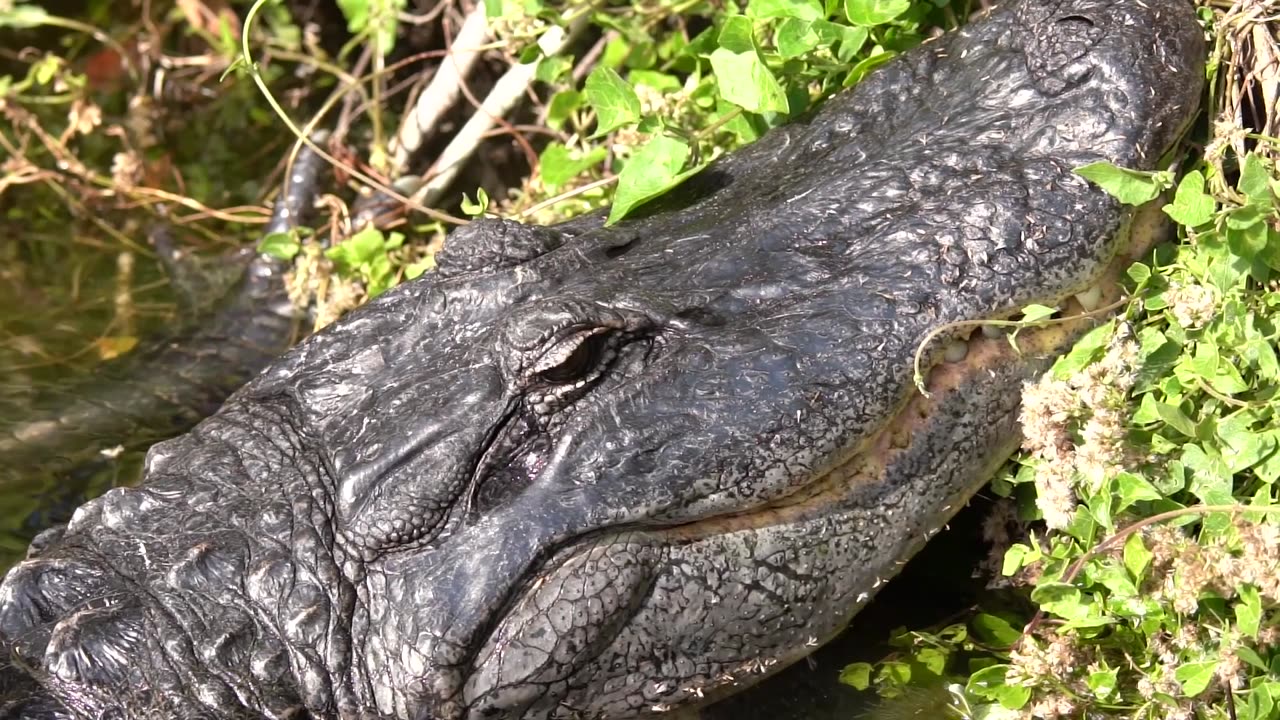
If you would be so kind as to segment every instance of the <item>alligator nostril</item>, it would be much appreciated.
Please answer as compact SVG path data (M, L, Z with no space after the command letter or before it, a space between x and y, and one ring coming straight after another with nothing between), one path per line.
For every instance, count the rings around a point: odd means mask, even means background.
M1091 19L1082 15L1068 15L1056 20L1059 25L1075 25L1084 28L1091 28L1096 27L1096 23Z
M14 639L36 627L50 622L93 599L106 596L110 589L99 573L81 565L63 560L37 559L24 562L10 570L0 587L0 638Z
M603 246L603 251L606 258L611 259L616 259L621 257L637 247L638 247L639 236L635 235L632 235L621 238L614 238Z
M32 560L57 543L66 534L66 526L59 525L47 529L41 532L33 538L28 550L27 558Z
M121 684L129 680L136 665L136 655L145 643L138 609L134 607L83 610L58 623L51 634L45 654L45 668L63 681L87 684Z

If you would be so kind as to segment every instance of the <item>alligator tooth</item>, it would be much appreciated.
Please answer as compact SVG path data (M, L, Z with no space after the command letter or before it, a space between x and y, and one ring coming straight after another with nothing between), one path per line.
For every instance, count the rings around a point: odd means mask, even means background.
M1099 307L1101 302L1102 290L1100 286L1094 285L1083 292L1075 295L1075 298L1086 312L1091 312Z
M962 360L967 356L968 346L966 342L959 340L953 340L947 346L944 352L944 359L948 362L958 362Z

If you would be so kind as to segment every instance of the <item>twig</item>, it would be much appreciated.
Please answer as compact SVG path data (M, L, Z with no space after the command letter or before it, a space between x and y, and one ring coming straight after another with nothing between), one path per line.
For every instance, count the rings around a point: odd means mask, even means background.
M391 144L393 158L390 170L392 176L399 174L407 164L409 155L416 151L435 129L441 117L457 100L464 79L481 55L480 48L486 43L488 35L485 4L480 0L466 17L450 48L450 52L440 65L427 88L419 95L412 112L406 112L397 136Z
M476 151L483 137L492 130L498 119L504 116L524 97L527 88L533 79L537 66L537 62L513 65L497 82L476 111L440 155L434 166L435 174L411 196L420 204L431 205L437 201L465 163ZM568 33L561 27L552 27L538 39L538 44L544 55L550 56L559 52L584 25L580 22L570 25Z

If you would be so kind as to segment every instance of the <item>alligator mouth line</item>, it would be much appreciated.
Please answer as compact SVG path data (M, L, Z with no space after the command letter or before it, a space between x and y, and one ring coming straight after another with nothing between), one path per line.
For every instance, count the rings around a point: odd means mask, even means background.
M948 399L968 384L986 382L998 367L1030 362L1029 358L1051 358L1067 353L1073 343L1096 324L1097 309L1120 304L1125 294L1121 282L1129 266L1167 237L1171 227L1161 208L1166 199L1162 196L1134 210L1118 232L1127 238L1101 274L1085 290L1074 292L1057 301L1061 317L1045 325L1021 328L1016 338L1017 350L1003 333L972 332L968 339L958 339L925 374L925 393L913 389L905 404L883 427L865 440L845 459L793 493L756 508L661 529L649 529L677 542L688 542L736 531L790 523L823 514L832 504L861 488L879 485L897 455L911 446L912 438ZM1010 436L1008 452L992 459L991 473L1016 449L1022 437ZM934 532L951 519L962 503L941 508ZM974 490L989 479L990 472L983 474ZM1022 388L1009 388L1008 392L1020 392Z
M927 373L926 394L913 388L899 410L885 424L839 462L792 493L756 507L679 524L664 526L624 524L584 535L548 551L547 568L568 560L585 542L605 535L640 532L675 546L738 532L799 523L831 513L861 490L882 487L899 455L911 451L913 440L953 397L975 383L992 382L999 368L1036 363L1047 366L1047 360L1065 353L1078 338L1097 324L1098 309L1123 301L1125 293L1121 281L1130 265L1166 237L1171 227L1162 210L1163 196L1135 210L1118 232L1124 240L1101 274L1084 289L1072 289L1056 300L1062 316L1051 323L1019 330L1016 350L1004 333L972 332L964 344L965 354L943 352ZM995 452L973 464L969 486L925 521L923 534L914 540L912 550L895 563L899 567L949 520L1019 446L1021 434L1013 433L999 441ZM541 578L514 587L500 610L496 611L478 637L491 638L495 625L508 614L517 599L537 590ZM879 576L862 597L869 598L883 583ZM1010 387L1003 392L1021 392L1021 387ZM476 661L473 655L464 664L469 666ZM883 581L894 573L889 569Z

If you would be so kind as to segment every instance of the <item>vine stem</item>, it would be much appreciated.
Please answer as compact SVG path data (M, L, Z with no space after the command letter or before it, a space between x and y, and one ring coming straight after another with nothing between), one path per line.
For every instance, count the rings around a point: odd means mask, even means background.
M425 206L403 195L356 168L335 158L304 132L280 105L266 84L253 60L249 41L251 28L259 12L270 0L256 0L247 12L241 36L241 51L244 65L270 107L300 143L305 144L331 165L342 169L349 174L395 200L436 220L457 225L465 225L468 221ZM235 67L234 63L228 72Z
M1238 504L1202 505L1189 507L1163 512L1135 522L1119 530L1096 545L1074 562L1063 576L1061 582L1070 583L1075 580L1089 561L1135 533L1153 525L1184 516L1195 515L1205 515L1216 512L1235 514L1245 512L1257 512L1265 514L1280 514L1280 506L1251 506ZM1024 628L1017 644L1030 635L1044 619L1045 611L1040 608Z
M1031 327L1041 327L1065 323L1080 319L1102 316L1127 304L1131 298L1123 298L1106 306L1067 317L1039 319L1031 321L1023 320L962 320L944 324L930 330L917 346L913 359L914 381L919 392L926 398L932 397L925 386L922 364L924 352L936 337L942 333L959 328L984 326L1024 328Z

